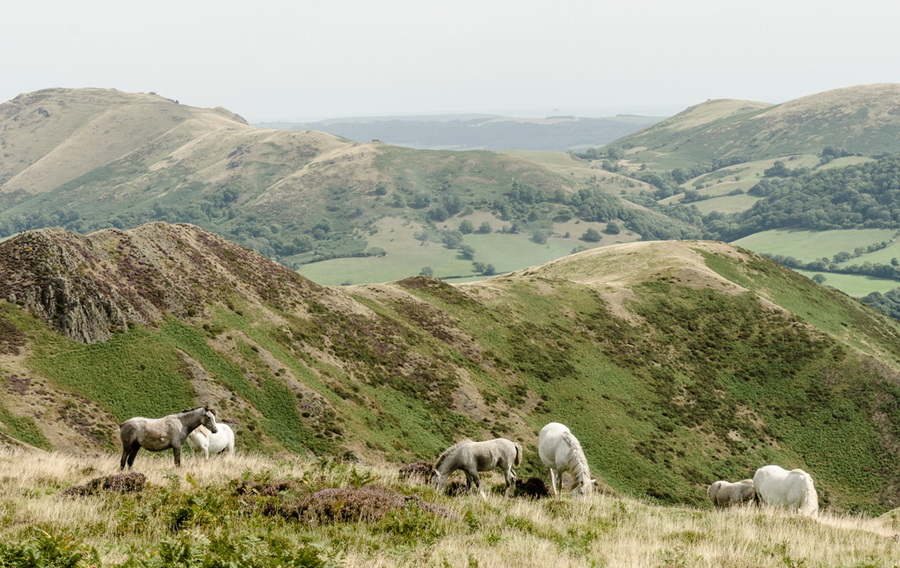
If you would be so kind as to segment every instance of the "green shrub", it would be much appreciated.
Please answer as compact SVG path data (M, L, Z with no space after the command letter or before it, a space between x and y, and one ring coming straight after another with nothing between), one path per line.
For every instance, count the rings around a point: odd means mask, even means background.
M100 566L98 553L95 549L87 547L64 536L54 536L40 529L35 528L37 535L21 544L10 544L0 543L0 568L80 568L84 566Z

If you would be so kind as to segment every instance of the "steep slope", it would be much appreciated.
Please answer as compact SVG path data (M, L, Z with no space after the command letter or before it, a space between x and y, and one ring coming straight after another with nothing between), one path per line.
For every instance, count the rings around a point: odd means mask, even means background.
M617 140L608 146L624 150L630 161L663 170L679 167L689 167L721 160L736 160L744 162L801 154L820 154L825 147L833 147L868 156L900 152L897 134L900 130L900 84L872 84L833 90L800 98L777 105L745 101L715 100L699 104L655 125Z
M128 231L105 231L84 236L52 230L27 233L0 244L0 373L5 396L0 404L0 433L46 449L116 452L116 423L133 415L160 416L200 403L212 403L236 431L239 451L314 453L379 463L430 460L455 439L504 436L522 441L527 453L519 476L544 473L536 452L536 432L551 419L567 423L582 440L593 471L614 490L667 503L706 503L705 488L714 479L742 479L767 462L813 471L824 505L839 510L880 511L897 506L900 493L900 325L838 293L823 288L750 252L716 242L647 242L604 247L478 283L454 286L423 276L388 284L326 289L248 250L193 226L155 223Z
M153 143L159 144L160 137L188 139L224 129L251 130L243 119L223 109L203 110L179 105L174 101L150 94L128 94L113 90L95 89L80 89L77 98L67 89L48 89L21 95L0 106L0 135L3 151L0 161L0 179L4 194L31 194L44 192L116 160L138 148ZM171 145L158 150L172 150Z

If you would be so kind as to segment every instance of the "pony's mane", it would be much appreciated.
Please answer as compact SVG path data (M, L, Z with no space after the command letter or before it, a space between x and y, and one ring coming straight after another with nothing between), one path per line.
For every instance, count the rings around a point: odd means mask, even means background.
M437 459L434 466L434 469L439 469L445 459L446 459L453 453L458 450L461 445L466 444L471 442L471 440L464 440L459 442L458 442L444 451Z
M809 474L804 472L804 476L806 488L802 502L798 508L802 512L814 513L818 508L818 496L812 478Z
M568 461L568 465L573 476L577 479L584 477L586 478L590 476L587 460L579 441L572 433L567 431L562 433L562 437L570 446L572 450ZM582 483L590 483L589 479L581 479Z

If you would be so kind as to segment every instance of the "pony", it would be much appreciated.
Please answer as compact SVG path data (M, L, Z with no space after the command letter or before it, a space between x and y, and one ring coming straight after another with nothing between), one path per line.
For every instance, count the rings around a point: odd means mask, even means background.
M193 450L201 450L205 458L209 458L210 453L215 454L225 451L230 458L234 453L235 436L231 427L224 423L216 423L217 432L213 433L209 429L202 425L199 426L189 434L187 441L190 446Z
M562 474L567 471L574 479L571 491L574 497L588 496L592 495L595 481L591 477L586 457L579 442L567 426L556 422L550 422L542 428L539 435L539 455L541 460L550 471L551 490L554 496L558 496L562 490Z
M481 496L485 498L485 494L481 488L478 472L490 471L497 468L503 471L507 488L506 493L507 497L514 486L516 475L512 468L520 465L522 461L522 449L519 444L504 438L497 438L490 440L478 442L466 440L458 443L445 450L438 458L433 468L431 482L441 488L446 485L450 474L457 470L461 470L465 473L468 492L477 490Z
M755 472L753 479L758 500L770 506L785 507L792 511L797 511L803 515L815 516L818 511L818 497L811 476L800 468L788 471L777 465L766 465Z
M172 448L176 468L181 466L181 449L189 434L202 424L213 433L218 432L214 414L207 405L202 407L186 410L157 419L134 417L127 420L120 425L120 434L123 450L120 462L120 470L124 470L126 465L131 469L136 455L141 448L156 452Z
M747 479L733 483L727 481L721 480L715 482L709 487L707 493L715 508L721 508L755 502L756 498L755 486L752 479Z

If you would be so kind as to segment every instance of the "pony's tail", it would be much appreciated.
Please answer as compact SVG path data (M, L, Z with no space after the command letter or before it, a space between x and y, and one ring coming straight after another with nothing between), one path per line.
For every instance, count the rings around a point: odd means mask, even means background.
M516 455L514 461L514 466L517 467L521 465L522 461L522 457L523 453L520 444L516 443L515 446L516 451Z

